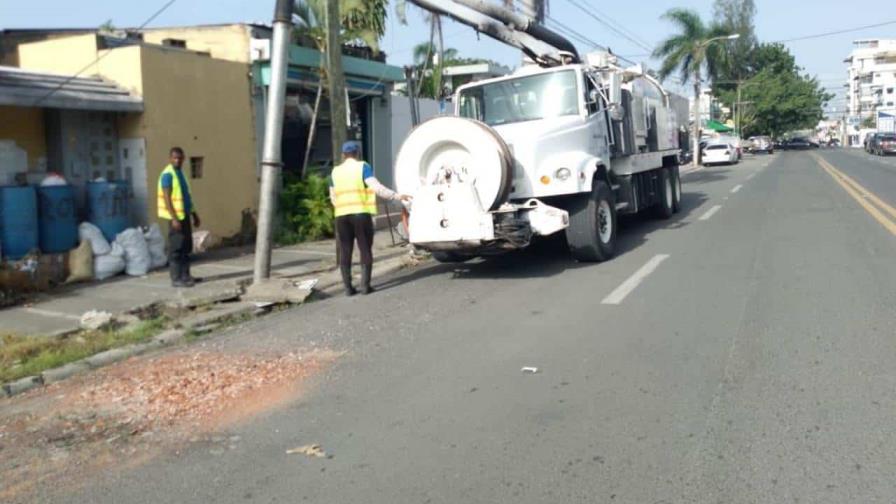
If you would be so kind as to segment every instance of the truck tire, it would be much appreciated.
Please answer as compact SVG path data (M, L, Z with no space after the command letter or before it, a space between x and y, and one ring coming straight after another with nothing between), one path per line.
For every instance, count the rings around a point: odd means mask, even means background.
M680 176L680 170L678 166L673 166L671 170L673 178L673 212L678 213L681 209L682 184Z
M668 219L674 214L674 205L673 207L674 194L673 181L668 168L663 168L659 170L659 196L656 208L656 213L659 218L664 219Z
M614 197L608 185L602 181L598 181L590 194L580 196L569 208L569 225L565 232L570 251L574 259L581 262L602 262L614 257L618 223Z
M437 261L441 263L461 263L467 261L473 257L458 254L453 252L447 251L433 251L431 254L433 258Z

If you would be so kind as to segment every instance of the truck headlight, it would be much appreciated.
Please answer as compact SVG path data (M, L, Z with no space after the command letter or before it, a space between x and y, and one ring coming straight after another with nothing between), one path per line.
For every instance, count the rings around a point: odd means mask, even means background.
M561 181L564 181L570 178L571 174L571 171L567 168L561 168L555 171L555 178Z

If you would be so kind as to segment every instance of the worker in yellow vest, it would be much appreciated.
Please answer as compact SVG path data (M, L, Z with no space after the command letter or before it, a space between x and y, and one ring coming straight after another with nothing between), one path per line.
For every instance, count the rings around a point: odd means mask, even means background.
M382 185L374 176L371 165L360 159L360 143L349 140L342 145L343 162L333 169L330 179L330 198L335 210L335 225L339 248L339 264L346 296L352 296L358 292L352 285L351 267L354 242L357 241L360 254L362 271L361 282L361 292L366 295L374 291L371 285L372 263L372 247L374 235L373 218L377 211L376 200L377 195L386 200L409 201L409 196L396 193Z
M190 275L190 254L192 250L192 228L200 226L200 219L193 203L189 182L181 169L184 159L184 151L179 147L173 147L169 152L169 163L160 174L157 193L158 217L169 221L168 250L169 268L172 286L177 287L192 287L198 280Z

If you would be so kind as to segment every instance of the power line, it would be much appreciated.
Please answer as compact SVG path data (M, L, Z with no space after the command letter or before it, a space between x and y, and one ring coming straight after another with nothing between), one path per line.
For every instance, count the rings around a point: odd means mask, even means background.
M571 4L576 7L589 16L605 26L615 33L636 45L647 51L652 51L652 48L641 42L626 34L598 16L577 0L566 0Z
M771 43L785 43L819 38L853 32L873 28L896 24L896 20L862 26L840 30L827 32L787 39L774 41Z
M627 28L621 23L617 21L610 16L596 8L593 1L589 1L587 4L594 12L603 18L617 26L621 30L629 35L633 38L639 41L644 43L645 45L650 46L651 44L631 30ZM649 47L646 50L650 50Z
M98 56L90 63L82 68L73 75L67 78L60 84L38 99L32 106L37 107L52 95L59 91L89 68L95 65L106 56L112 52L108 50L107 51ZM136 31L140 31L177 1L178 0L170 0L155 12L140 25L137 27Z

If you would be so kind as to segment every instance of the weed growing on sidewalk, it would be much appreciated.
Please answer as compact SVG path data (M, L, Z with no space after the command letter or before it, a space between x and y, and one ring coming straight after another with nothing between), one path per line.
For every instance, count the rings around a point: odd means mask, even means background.
M146 341L162 331L167 319L160 317L143 321L131 328L113 328L94 331L85 331L61 338L52 338L7 334L0 337L3 343L0 347L0 382L10 381L27 376L33 376L43 371L67 364L109 349Z

